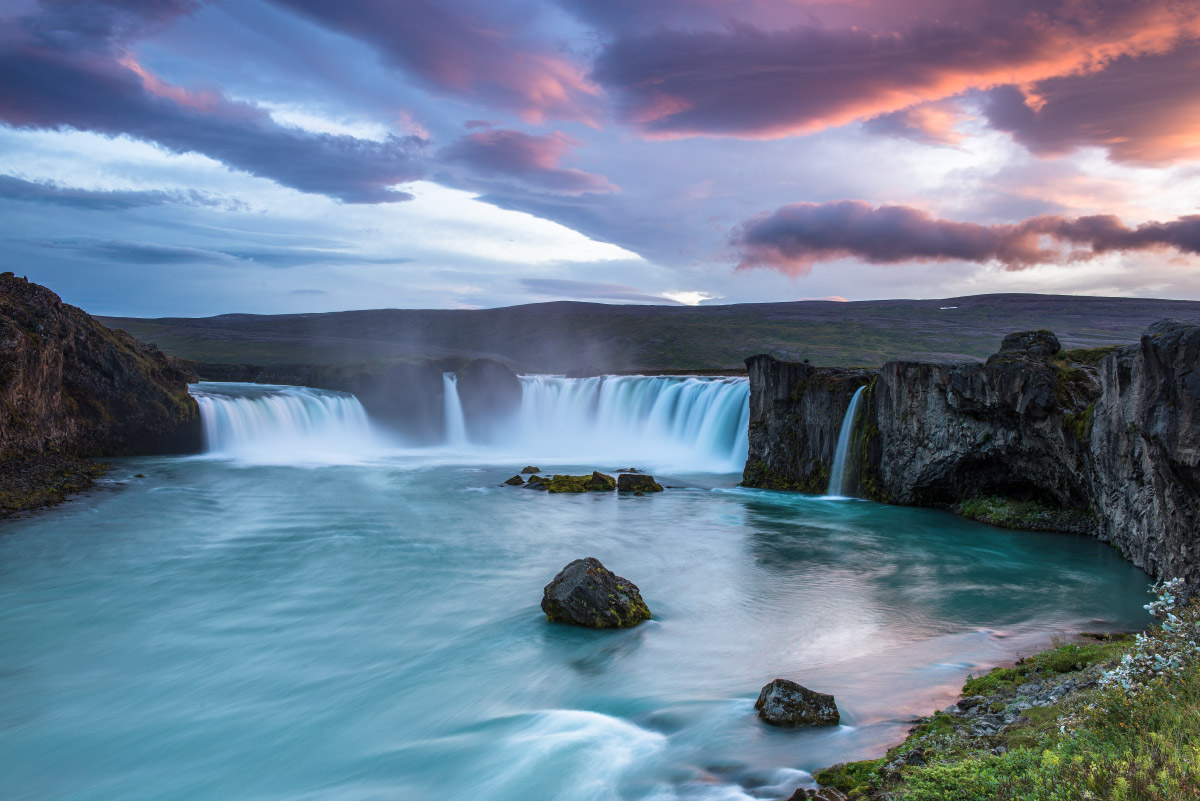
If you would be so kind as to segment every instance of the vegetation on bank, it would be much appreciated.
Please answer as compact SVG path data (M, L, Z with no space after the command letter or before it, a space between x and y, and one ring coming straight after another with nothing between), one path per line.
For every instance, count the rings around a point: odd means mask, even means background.
M997 496L986 496L964 501L953 507L953 511L967 518L998 527L1020 530L1077 533L1086 534L1091 532L1095 526L1095 520L1089 511L1052 506L1035 500L1019 500Z
M835 766L816 775L817 781L845 792L849 798L901 801L966 801L978 798L1005 801L1177 801L1200 798L1200 603L1184 604L1178 597L1183 583L1177 580L1156 585L1157 600L1146 607L1160 622L1150 632L1137 635L1085 635L1089 641L1064 645L967 681L959 704L920 722L905 741L880 759Z
M56 448L49 448L40 453L11 453L0 457L0 518L61 503L72 494L91 488L95 479L104 474L108 469L106 465L72 455Z

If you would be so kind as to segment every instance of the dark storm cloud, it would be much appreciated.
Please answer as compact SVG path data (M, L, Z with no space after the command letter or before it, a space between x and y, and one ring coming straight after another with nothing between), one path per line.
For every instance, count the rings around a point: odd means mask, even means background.
M1175 0L1123 4L1090 0L1047 4L988 2L969 5L975 16L962 15L955 21L923 21L902 29L878 32L864 27L827 28L814 25L773 29L732 22L723 31L660 28L652 32L619 34L598 57L593 77L619 94L623 117L651 137L710 135L768 138L799 134L898 111L972 90L1094 70L1116 56L1158 53L1199 32L1200 10L1192 3Z
M391 189L393 185L420 178L424 173L422 138L388 136L382 141L303 131L274 123L267 111L251 104L232 101L214 91L193 91L166 84L140 66L124 49L124 38L141 29L147 18L157 24L192 4L170 3L44 3L39 14L22 18L17 30L0 40L0 120L20 129L77 129L111 135L124 134L154 142L174 152L198 152L236 168L302 191L324 194L348 202L374 203L410 199L411 195Z
M743 223L734 230L729 241L739 258L739 268L765 267L796 275L806 273L815 263L849 257L880 264L939 261L996 262L1013 271L1040 264L1061 264L1082 261L1113 251L1140 251L1172 248L1188 254L1200 254L1200 215L1183 217L1170 222L1150 222L1130 228L1110 214L1070 218L1058 215L1042 215L1013 224L987 225L938 219L921 210L903 206L874 207L861 201L841 201L823 204L796 203Z
M1105 149L1113 160L1138 164L1159 164L1200 155L1200 46L1192 44L1162 55L1118 59L1099 72L1053 78L1035 83L1027 92L1015 86L1000 87L989 93L983 109L992 127L1012 133L1015 139L1034 153L1043 156L1059 155L1087 145Z

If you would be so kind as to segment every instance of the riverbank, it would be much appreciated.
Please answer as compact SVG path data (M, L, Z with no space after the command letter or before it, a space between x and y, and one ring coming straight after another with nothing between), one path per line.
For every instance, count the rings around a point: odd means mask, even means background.
M1175 602L1176 585L1160 585L1159 599L1148 607L1163 623L1143 635L1091 634L968 680L957 703L917 722L904 742L877 759L836 765L814 774L824 789L820 798L902 801L950 801L954 799L996 799L1060 801L1091 799L1162 801L1200 798L1200 651L1196 643L1200 607Z
M94 488L94 481L109 470L110 466L55 449L49 449L40 453L22 453L0 458L0 519L62 503L74 494Z

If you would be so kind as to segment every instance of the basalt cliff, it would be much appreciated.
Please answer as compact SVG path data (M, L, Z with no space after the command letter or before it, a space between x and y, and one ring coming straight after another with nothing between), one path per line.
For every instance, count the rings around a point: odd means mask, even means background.
M819 368L758 355L747 360L751 384L750 449L743 480L745 486L825 491L837 437L855 390L865 388L853 428L847 469L858 496L884 502L948 507L981 519L1012 527L1087 532L1111 543L1152 575L1185 578L1193 589L1200 589L1200 325L1166 319L1150 327L1136 344L1108 350L1062 351L1052 331L1012 333L985 363L891 361L878 370Z
M67 493L86 487L99 470L86 459L96 457L189 452L199 450L202 441L198 406L187 392L188 372L174 359L120 331L106 328L80 309L66 304L52 291L7 272L0 274L0 516L58 501Z

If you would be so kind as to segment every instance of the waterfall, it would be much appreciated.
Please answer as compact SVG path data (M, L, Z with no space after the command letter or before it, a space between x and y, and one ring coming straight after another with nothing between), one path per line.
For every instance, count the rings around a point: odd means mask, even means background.
M835 457L831 471L827 495L838 497L846 497L851 488L847 479L846 470L847 464L850 460L850 450L855 420L858 414L861 397L866 386L857 389L853 395L842 423L836 447Z
M407 449L405 454L445 452L457 459L468 449L476 461L546 462L614 469L627 466L669 468L682 472L741 472L748 450L749 384L746 378L611 376L577 379L554 376L522 376L522 401L511 417L499 418L488 443L472 443L469 438L455 374L444 373L445 438L441 446L430 449ZM191 388L200 405L209 453L262 463L338 462L386 454L388 447L371 428L361 405L353 395L300 387L203 382Z
M357 458L378 448L363 407L353 395L304 387L202 382L189 388L199 404L207 453L263 463L334 462Z
M457 376L453 373L443 373L445 444L449 446L458 448L468 445L468 440L462 404L457 390Z
M549 376L523 376L521 407L510 431L508 448L518 445L534 453L670 465L703 472L733 472L742 470L748 450L749 384L746 378L612 376L578 379Z

